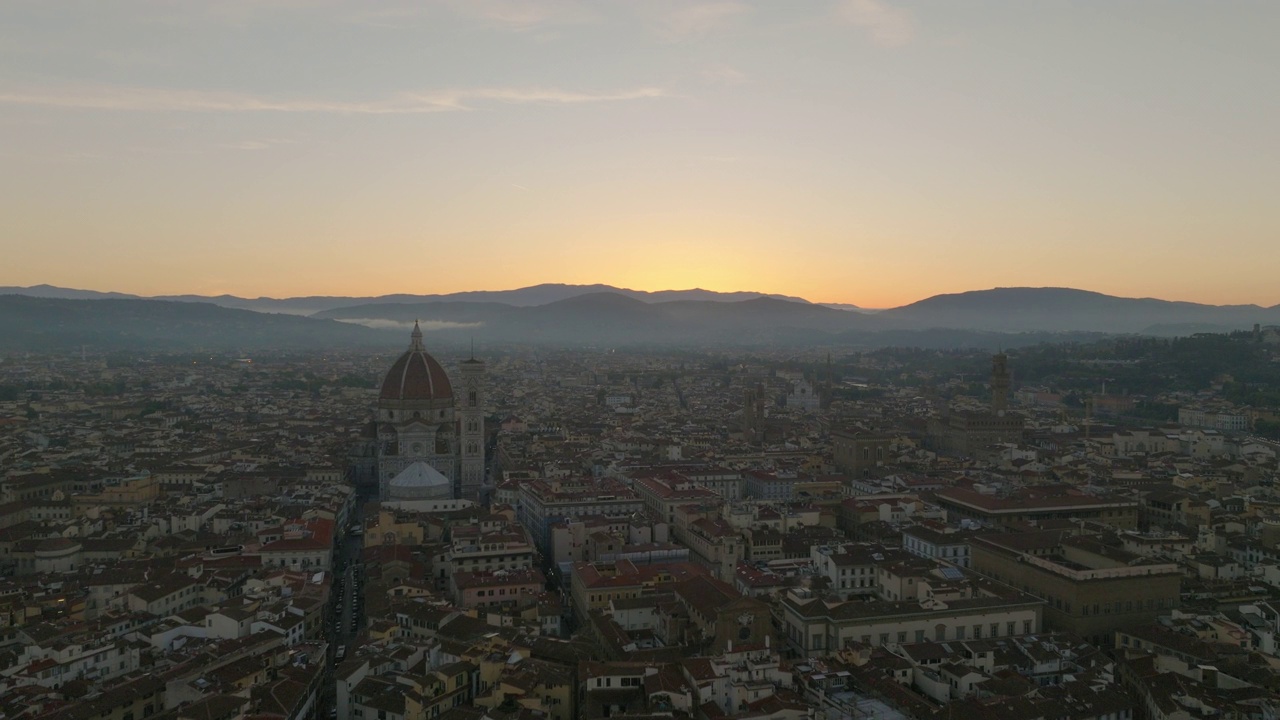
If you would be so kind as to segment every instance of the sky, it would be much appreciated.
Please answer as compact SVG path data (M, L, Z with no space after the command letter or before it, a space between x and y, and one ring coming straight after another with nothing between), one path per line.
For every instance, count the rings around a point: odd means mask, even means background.
M311 0L4 0L0 16L0 285L52 285L139 294L368 295L515 288L544 282L605 283L638 289L750 290L887 308L941 293L1009 286L1055 286L1219 304L1280 304L1280 42L1280 3L1227 1L1005 2L554 0Z

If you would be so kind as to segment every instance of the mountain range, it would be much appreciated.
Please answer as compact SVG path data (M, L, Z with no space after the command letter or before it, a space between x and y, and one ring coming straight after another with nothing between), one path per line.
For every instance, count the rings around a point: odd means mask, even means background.
M682 300L724 301L729 302L764 297L803 303L810 302L802 298L755 292L719 292L700 289L651 291L641 291L600 284L578 285L547 283L513 290L493 291L467 291L449 294L392 294L373 297L309 296L282 298L245 298L226 294L214 296L182 295L141 296L114 292L102 292L62 288L49 285L39 285L28 287L0 286L0 295L15 294L47 298L74 299L146 299L185 302L203 302L231 308L286 314L307 315L337 308L377 303L403 303L448 301L461 302L495 302L516 306L537 306L586 294L608 292L622 295L646 302L660 302ZM859 309L851 305L841 305L842 309Z
M108 347L239 349L383 346L394 343L417 320L439 342L450 344L515 342L566 345L625 346L799 345L808 344L1006 347L1057 339L1072 333L1174 335L1235 330L1280 323L1280 308L1251 305L1220 306L1142 298L1125 298L1066 288L1002 288L936 296L897 308L868 312L842 305L828 306L789 296L695 290L645 292L600 285L545 285L506 291L480 291L442 295L392 295L373 297L238 298L233 296L177 296L150 298L51 287L0 288L0 350L36 350L89 345Z

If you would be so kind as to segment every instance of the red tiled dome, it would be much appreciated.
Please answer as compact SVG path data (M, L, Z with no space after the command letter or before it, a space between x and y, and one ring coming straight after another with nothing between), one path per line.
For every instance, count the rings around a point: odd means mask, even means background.
M421 331L415 323L411 348L398 358L387 373L381 388L380 400L406 401L449 399L453 397L450 381L444 369L437 360L424 350L421 340Z

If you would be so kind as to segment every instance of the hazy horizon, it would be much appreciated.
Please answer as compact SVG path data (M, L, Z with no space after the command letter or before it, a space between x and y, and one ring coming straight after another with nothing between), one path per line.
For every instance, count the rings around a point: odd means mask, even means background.
M1273 306L1280 213L1268 191L1280 185L1280 89L1265 80L1280 60L1270 29L1280 25L1280 4L1237 2L1091 4L992 2L955 5L859 0L806 3L454 0L368 4L341 0L232 0L208 5L132 0L71 6L20 0L0 6L0 130L7 136L0 183L6 254L0 285L42 285L131 293L266 296L424 294L558 282L656 290L683 287L773 293L878 309L903 305L934 295L997 287L1070 287L1127 297Z

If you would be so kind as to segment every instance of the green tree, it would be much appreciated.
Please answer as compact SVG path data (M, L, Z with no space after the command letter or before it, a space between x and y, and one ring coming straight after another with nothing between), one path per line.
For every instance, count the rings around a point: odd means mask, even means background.
M1280 422L1258 419L1255 423L1254 431L1258 435L1262 437L1274 440L1280 440Z

